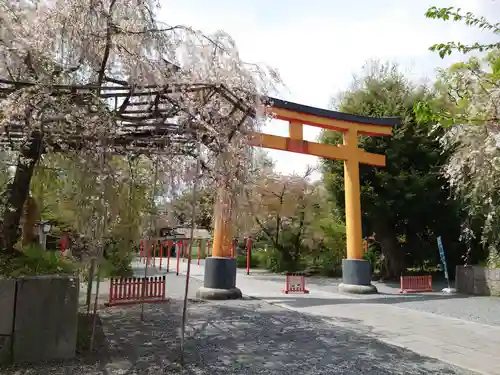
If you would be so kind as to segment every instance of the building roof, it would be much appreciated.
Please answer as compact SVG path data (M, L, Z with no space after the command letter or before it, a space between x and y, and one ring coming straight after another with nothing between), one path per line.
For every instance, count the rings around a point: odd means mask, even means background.
M198 239L208 239L212 238L212 236L207 229L194 229L193 236L193 238ZM174 231L179 234L183 236L185 238L190 238L191 232L191 228L175 228Z

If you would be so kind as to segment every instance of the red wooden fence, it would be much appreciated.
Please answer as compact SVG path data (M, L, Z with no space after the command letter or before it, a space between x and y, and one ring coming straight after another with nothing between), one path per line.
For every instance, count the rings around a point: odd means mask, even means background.
M426 276L400 276L400 293L411 293L428 292L432 292L432 275Z
M176 253L176 273L177 277L179 275L180 267L180 257L182 242L180 241L177 242Z
M285 289L281 291L286 294L293 293L301 293L308 294L309 292L305 287L305 277L303 274L299 273L288 273L286 274L285 283Z
M153 303L166 302L166 276L161 277L124 278L110 280L109 299L105 306L128 305L138 304L142 302Z

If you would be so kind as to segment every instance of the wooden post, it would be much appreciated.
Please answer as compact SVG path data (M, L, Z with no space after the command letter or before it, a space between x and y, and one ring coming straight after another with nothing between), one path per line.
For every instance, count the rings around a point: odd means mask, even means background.
M344 144L346 148L347 157L344 161L345 197L346 230L347 240L347 259L363 259L361 219L360 189L359 172L359 165L357 139L357 129L353 127L344 132Z
M173 248L173 241L169 241L171 240L167 241L167 272L169 272L170 261L172 246Z
M251 257L252 241L251 237L248 237L246 240L246 246L245 246L247 250L247 274L248 276L250 272L251 262Z
M160 256L159 261L159 269L162 270L162 266L163 252L163 243L160 242L160 251L159 258Z
M231 258L232 252L232 204L231 193L223 186L218 188L217 196L217 200L214 211L215 215L214 236L213 235L212 253L212 257Z
M202 238L198 239L198 248L197 261L197 265L201 264L200 263L201 254L202 244L202 239L200 239Z

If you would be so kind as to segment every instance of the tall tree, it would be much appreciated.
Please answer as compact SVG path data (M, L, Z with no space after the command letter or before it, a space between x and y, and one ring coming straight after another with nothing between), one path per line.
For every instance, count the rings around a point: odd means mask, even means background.
M151 161L145 158L127 158L116 156L108 160L107 173L106 179L101 176L101 170L97 168L92 159L87 160L70 154L58 154L45 156L42 162L36 169L31 182L30 190L40 210L43 219L57 221L63 230L69 230L85 237L89 240L96 235L94 223L102 213L97 206L99 199L101 181L104 185L104 202L107 208L106 236L118 241L123 249L130 250L130 244L137 241L142 231L145 217L148 212L152 188Z
M452 65L451 68L439 70L434 97L416 103L415 110L418 119L424 122L434 121L443 129L440 140L443 146L451 155L448 162L443 168L443 172L452 188L452 192L463 201L468 216L462 225L462 239L468 246L467 261L480 261L484 253L483 249L487 249L490 265L500 265L500 255L497 249L500 244L498 229L500 225L500 198L499 194L500 168L500 43L484 43L478 42L468 45L458 42L434 44L430 49L438 52L443 57L457 51L466 54L472 52L488 52L470 58L466 61ZM431 7L427 12L426 17L463 23L490 32L497 38L500 34L500 25L469 12L464 14L460 9Z
M330 229L333 220L328 221L327 218L333 218L335 212L327 201L323 200L325 196L322 192L322 185L308 181L313 169L308 169L304 176L294 175L290 176L275 174L264 176L246 189L246 201L242 204L246 212L252 215L255 225L254 233L262 234L263 239L274 249L279 253L282 266L289 270L298 266L302 255L312 252L320 248L325 239L323 233ZM332 253L337 249L329 249Z
M275 71L242 62L231 36L221 31L209 36L195 31L187 26L168 26L157 21L155 12L160 2L156 0L106 0L22 1L8 0L0 2L0 74L3 84L8 81L15 90L3 90L0 106L0 127L13 127L24 137L16 145L17 166L14 177L6 192L3 226L3 247L5 253L16 255L14 246L22 208L29 194L29 187L36 165L44 152L50 152L55 143L63 152L71 145L80 144L67 139L76 135L100 141L100 147L85 147L84 157L102 161L107 150L105 143L123 122L118 120L108 100L99 96L104 86L117 85L123 88L153 86L164 88L173 84L212 84L238 93L250 105L279 79ZM185 128L179 132L193 142L202 141L215 155L223 149L230 149L234 157L245 159L239 147L233 147L246 131L253 127L253 122L225 115L233 111L233 98L205 97L198 92L190 96L183 92L175 107L176 119L167 125L164 118L162 129L170 127L173 122ZM162 113L157 99L142 107L155 108L154 113ZM92 93L79 95L74 86L87 86ZM55 86L70 88L61 95L54 95ZM184 157L192 155L192 148L186 146L182 151ZM137 117L126 117L137 126ZM174 151L164 159L173 159ZM168 133L173 139L181 135ZM216 172L224 175L224 167ZM184 108L177 108L181 100ZM144 120L150 126L148 115ZM211 105L201 105L209 100Z
M458 212L455 202L448 200L448 192L446 182L440 173L440 167L446 162L446 155L441 154L440 145L434 136L429 136L429 125L416 123L413 105L427 95L425 88L416 86L407 80L394 65L375 63L365 66L362 76L355 81L351 89L341 93L337 106L340 111L364 116L396 116L402 119L401 125L395 127L391 137L360 137L360 146L370 152L385 154L387 158L387 167L375 168L364 165L360 166L362 214L365 236L375 233L376 240L380 242L383 256L383 278L398 277L412 263L420 264L425 259L436 260L435 237L441 235L451 239L458 238ZM324 182L340 208L344 206L343 162L326 159L323 163ZM326 131L322 135L324 143L339 144L342 138L338 132Z

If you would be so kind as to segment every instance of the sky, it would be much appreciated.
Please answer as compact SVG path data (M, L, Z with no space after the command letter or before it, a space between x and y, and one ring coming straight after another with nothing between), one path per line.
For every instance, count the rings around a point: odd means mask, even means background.
M369 60L397 63L408 77L417 80L434 78L436 67L448 67L451 63L465 59L463 55L455 54L442 60L427 49L434 43L452 41L470 42L489 40L491 35L457 23L426 19L424 15L429 6L434 5L440 7L454 6L498 21L500 17L500 3L492 0L306 0L163 0L159 19L169 24L184 24L207 33L224 30L235 40L243 60L250 63L267 64L279 71L287 89L279 93L279 98L317 107L331 108L331 99L350 86L354 75L360 73L363 66ZM283 173L303 173L309 165L317 165L317 157L280 151L268 150L276 164L276 169ZM265 133L287 136L288 127L285 122L273 120L264 129ZM304 138L313 142L319 134L318 129L305 126Z

